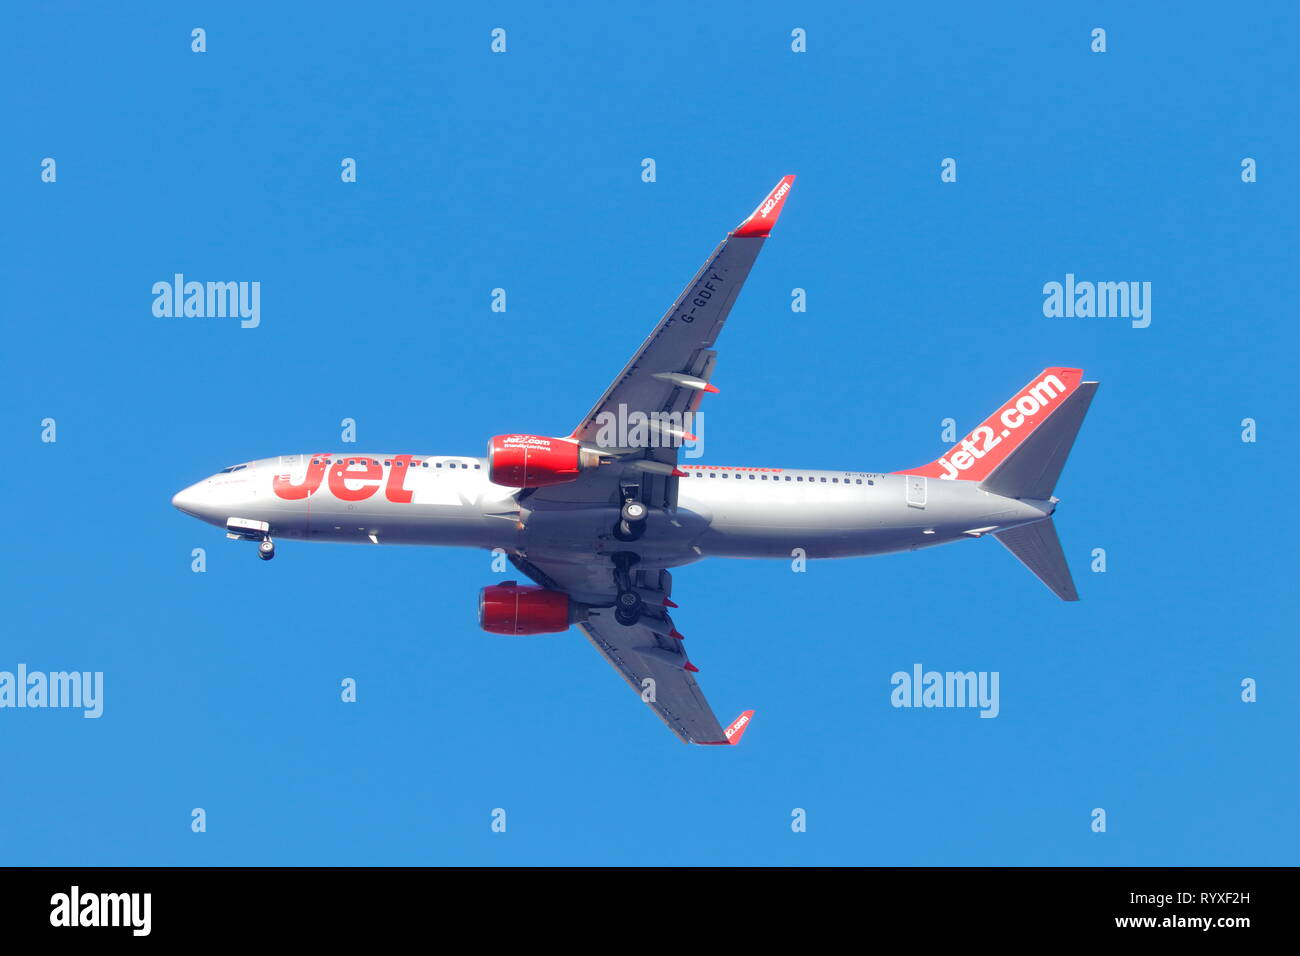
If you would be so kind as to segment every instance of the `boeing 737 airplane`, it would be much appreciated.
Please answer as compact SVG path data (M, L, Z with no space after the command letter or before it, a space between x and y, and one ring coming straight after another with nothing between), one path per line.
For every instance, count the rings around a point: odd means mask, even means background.
M566 438L507 434L490 439L485 457L327 452L287 455L233 465L177 493L172 504L183 512L226 530L229 538L257 542L259 558L275 556L274 538L380 544L437 545L502 550L532 585L505 582L481 589L479 623L490 633L527 636L578 628L682 741L704 744L738 744L754 712L748 710L724 729L703 695L681 636L670 617L673 569L710 557L790 559L798 548L809 559L889 554L992 534L1062 600L1078 599L1053 523L1055 485L1097 387L1076 368L1044 369L948 453L930 464L891 473L694 465L677 460L703 398L714 391L715 343L747 275L786 202L794 177L786 176L750 216L724 239L588 414Z

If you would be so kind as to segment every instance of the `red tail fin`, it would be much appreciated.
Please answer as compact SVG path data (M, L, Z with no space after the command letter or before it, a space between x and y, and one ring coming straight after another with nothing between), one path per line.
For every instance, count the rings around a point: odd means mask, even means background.
M1049 417L1066 404L1066 400L1079 388L1083 374L1081 369L1059 368L1045 369L964 439L952 447L948 454L931 463L895 473L946 479L983 481L1023 442Z

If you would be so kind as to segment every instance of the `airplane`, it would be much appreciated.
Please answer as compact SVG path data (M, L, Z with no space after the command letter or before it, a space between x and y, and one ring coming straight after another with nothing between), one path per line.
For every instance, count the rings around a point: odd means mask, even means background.
M259 558L273 559L276 539L500 549L531 585L510 581L485 587L479 592L479 625L494 635L537 635L577 628L683 742L710 745L737 745L751 722L751 709L723 728L700 689L686 645L669 612L674 608L672 570L706 558L837 558L904 552L991 534L1063 601L1079 599L1053 523L1055 485L1098 385L1076 368L1045 368L946 454L925 465L889 473L701 465L678 460L705 396L720 391L711 383L717 356L714 345L760 250L782 211L795 177L785 176L752 214L726 236L587 415L566 438L503 433L490 439L485 456L319 452L266 458L233 465L178 492L171 501L182 512L225 529L229 538L257 542Z

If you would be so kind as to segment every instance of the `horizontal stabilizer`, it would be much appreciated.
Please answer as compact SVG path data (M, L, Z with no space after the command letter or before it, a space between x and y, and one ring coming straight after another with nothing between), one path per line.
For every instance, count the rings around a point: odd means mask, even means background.
M1040 521L999 532L993 534L1011 553L1063 601L1077 601L1079 598L1051 517Z

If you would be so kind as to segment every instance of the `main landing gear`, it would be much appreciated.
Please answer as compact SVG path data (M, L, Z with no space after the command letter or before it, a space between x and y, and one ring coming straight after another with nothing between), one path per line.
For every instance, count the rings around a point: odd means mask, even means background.
M619 540L629 542L637 540L644 534L649 510L647 505L640 500L640 486L632 484L627 484L622 487L623 501L619 519L614 529L614 536Z
M643 602L639 595L632 587L630 569L639 559L637 555L630 552L619 552L610 556L615 565L614 578L618 591L615 603L615 619L624 626L633 626L638 622L643 610Z
M275 557L275 546L272 538L268 535L261 540L258 545L258 557L265 561L269 561Z

